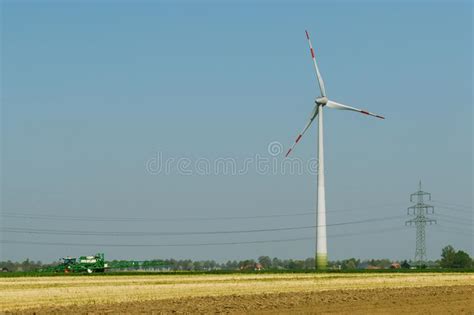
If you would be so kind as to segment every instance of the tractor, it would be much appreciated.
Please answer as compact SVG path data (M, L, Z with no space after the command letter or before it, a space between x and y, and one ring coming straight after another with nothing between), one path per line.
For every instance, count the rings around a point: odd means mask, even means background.
M105 262L103 253L99 253L93 256L82 256L78 258L68 257L60 258L60 264L41 270L47 272L53 272L76 273L94 273L105 272L106 269L108 269L108 264Z

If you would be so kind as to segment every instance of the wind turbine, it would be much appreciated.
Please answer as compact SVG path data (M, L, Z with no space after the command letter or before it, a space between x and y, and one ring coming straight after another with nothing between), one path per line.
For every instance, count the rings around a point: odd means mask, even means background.
M382 119L386 119L384 117L367 111L338 103L327 98L324 83L319 70L308 31L305 30L311 54L321 95L315 101L315 105L308 122L302 131L297 137L293 145L286 154L286 158L291 153L296 145L308 129L319 113L318 126L318 156L317 179L317 220L316 265L316 269L326 269L328 260L327 253L326 217L325 189L324 168L323 131L323 108L326 107L334 109L352 111Z

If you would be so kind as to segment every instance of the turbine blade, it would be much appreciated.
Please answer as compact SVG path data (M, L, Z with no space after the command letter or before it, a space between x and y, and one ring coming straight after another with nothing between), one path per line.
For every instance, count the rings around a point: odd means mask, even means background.
M315 105L315 106L310 116L310 118L308 122L305 126L301 133L298 135L294 143L290 149L287 152L285 156L286 157L288 157L302 137L308 129L316 117L318 113L318 105Z
M315 53L313 48L312 45L308 31L306 29L306 35L309 45L312 58L314 66L316 73L319 86L322 98L326 96L325 85L324 87L324 82L320 73L315 56Z
M386 119L384 118L386 117L372 113L365 110L360 109L345 105L329 100L326 105L328 107L333 109L344 110L348 110L358 112L367 115L382 119Z

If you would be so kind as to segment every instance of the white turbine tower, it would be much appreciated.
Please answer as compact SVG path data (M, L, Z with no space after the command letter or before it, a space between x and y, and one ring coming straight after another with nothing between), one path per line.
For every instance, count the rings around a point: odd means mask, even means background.
M385 119L383 116L377 115L364 110L359 109L338 103L328 99L326 95L325 87L316 60L315 55L308 32L306 30L306 37L307 37L314 66L320 90L321 96L315 100L315 105L308 122L302 131L297 137L295 142L291 148L287 152L286 157L288 156L302 137L318 114L319 114L318 137L318 150L317 187L317 220L316 265L317 269L326 269L328 260L327 251L326 218L325 187L324 172L323 130L323 108L328 107L333 109L355 111L366 115L373 116L378 118Z

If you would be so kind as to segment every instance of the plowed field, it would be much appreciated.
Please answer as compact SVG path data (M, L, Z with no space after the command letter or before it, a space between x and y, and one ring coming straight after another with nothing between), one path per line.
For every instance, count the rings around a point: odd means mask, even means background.
M0 312L29 314L100 313L122 314L155 313L245 313L288 314L292 313L309 314L339 313L352 314L398 314L402 313L419 314L474 314L474 274L466 273L432 273L412 274L394 273L392 274L287 274L205 275L83 276L7 278L0 278Z

